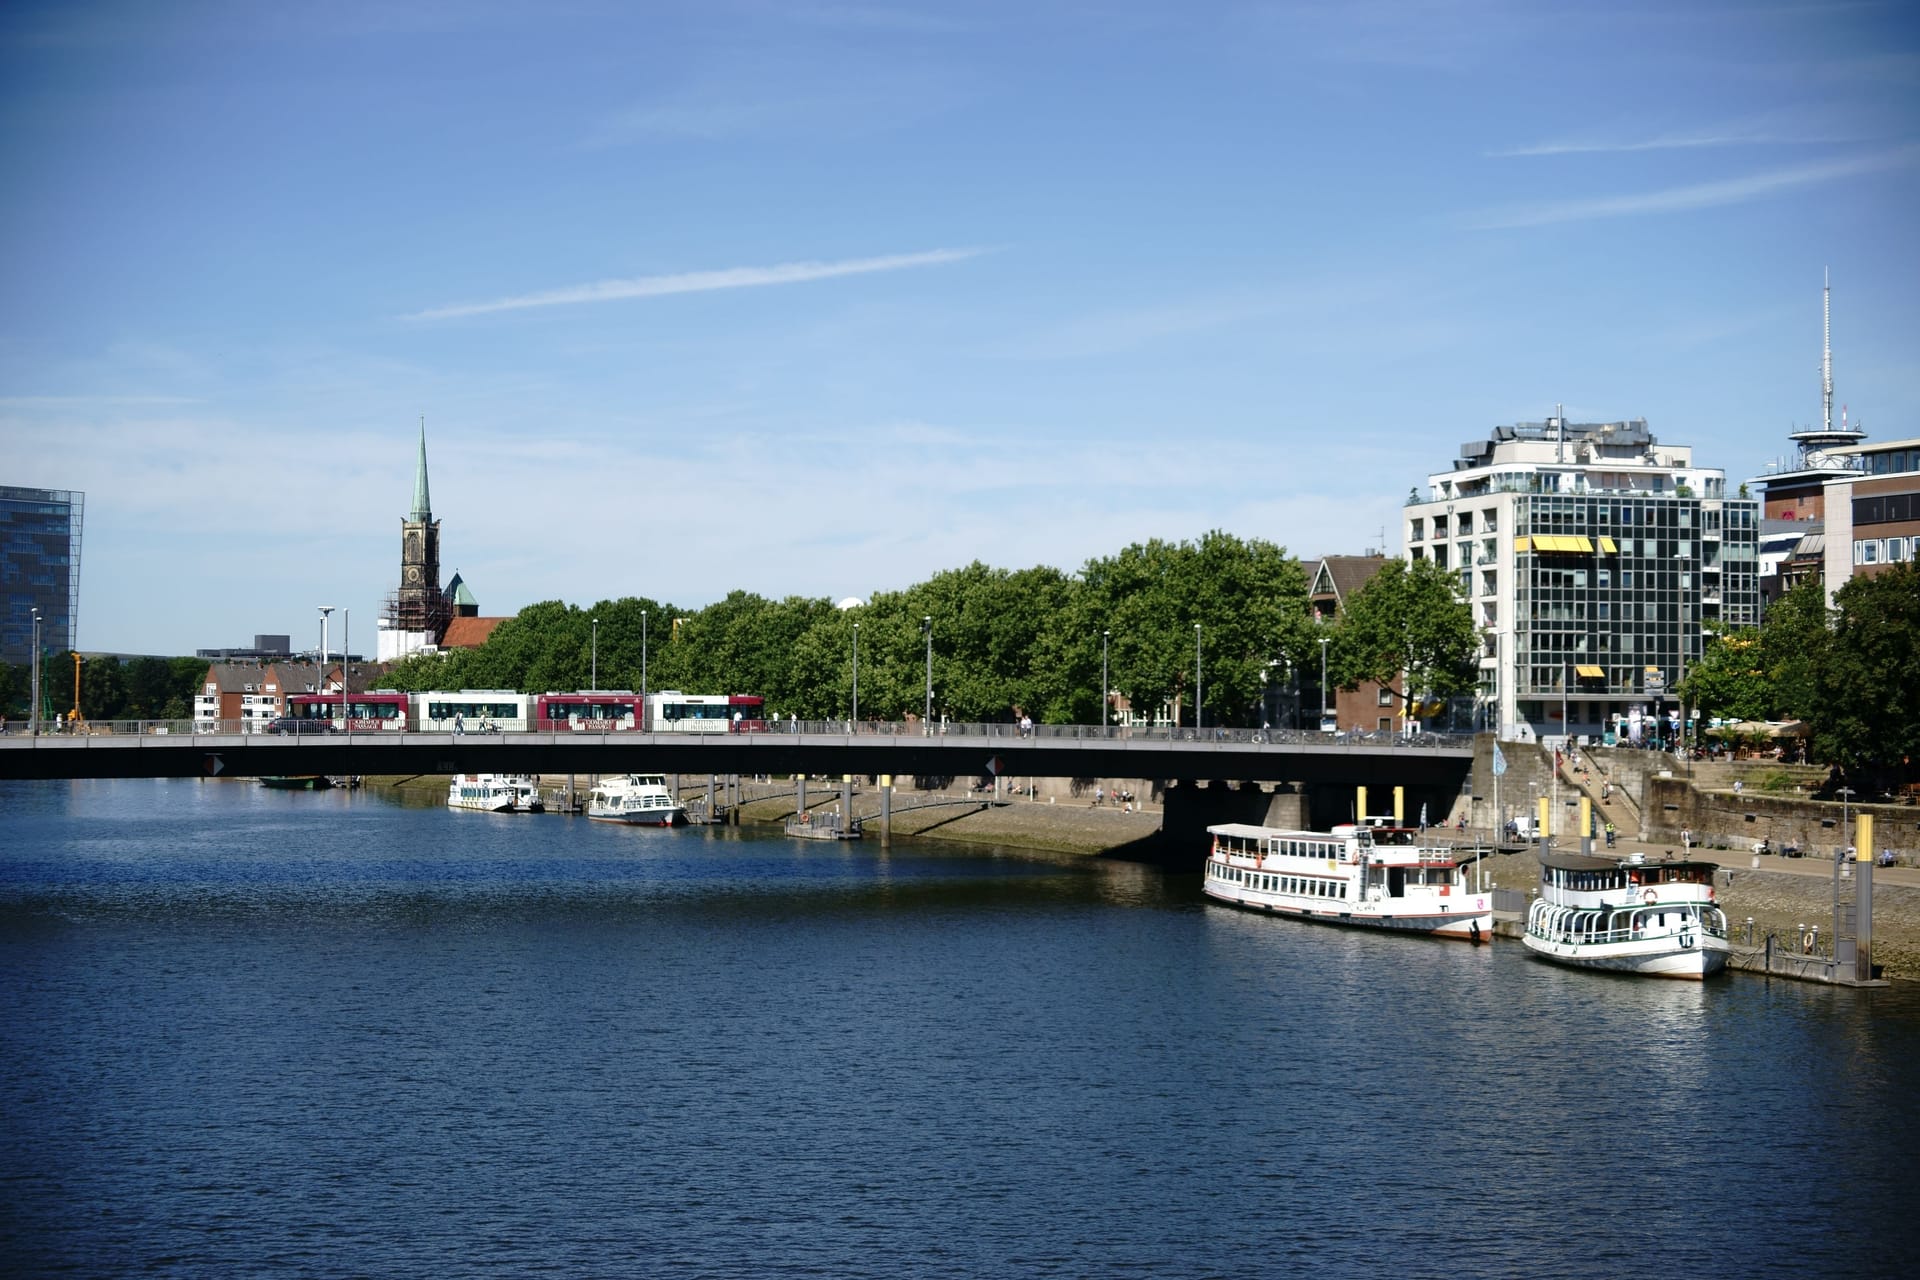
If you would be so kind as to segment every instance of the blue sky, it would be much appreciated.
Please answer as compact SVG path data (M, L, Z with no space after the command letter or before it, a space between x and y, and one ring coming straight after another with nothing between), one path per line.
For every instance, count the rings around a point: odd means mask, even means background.
M1437 3L1216 4L501 3L7 5L0 17L0 482L86 490L82 648L177 653L283 631L317 644L317 604L351 608L356 649L370 650L381 597L394 586L420 416L425 415L445 572L462 571L488 614L635 593L698 607L734 588L838 597L900 587L968 561L1067 568L1147 537L1192 538L1215 526L1308 556L1397 546L1399 501L1493 425L1565 410L1578 421L1636 416L1736 479L1759 474L1819 412L1820 275L1833 270L1836 395L1878 440L1920 432L1920 29L1905 4Z

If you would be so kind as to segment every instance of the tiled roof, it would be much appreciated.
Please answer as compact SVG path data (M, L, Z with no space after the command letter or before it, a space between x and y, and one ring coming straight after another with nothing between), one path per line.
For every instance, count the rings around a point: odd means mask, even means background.
M456 617L450 623L440 643L441 649L469 649L481 647L497 626L506 621L506 617Z
M1311 580L1310 595L1318 599L1329 596L1342 603L1375 575L1386 564L1386 558L1381 556L1328 556L1322 558Z

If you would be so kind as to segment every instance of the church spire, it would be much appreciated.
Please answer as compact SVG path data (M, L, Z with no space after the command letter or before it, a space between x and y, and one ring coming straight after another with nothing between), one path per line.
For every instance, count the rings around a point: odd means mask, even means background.
M407 520L417 522L428 522L432 520L429 492L426 447L424 429L424 415L421 416L420 439L412 508Z

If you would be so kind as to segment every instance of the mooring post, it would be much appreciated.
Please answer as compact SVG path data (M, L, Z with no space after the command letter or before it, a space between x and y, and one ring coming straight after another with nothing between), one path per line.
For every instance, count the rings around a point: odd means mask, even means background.
M797 788L796 799L796 813L803 816L808 813L807 798L807 775L803 773L796 775Z
M891 775L882 775L879 780L881 791L881 839L883 844L890 843L891 804L893 791L893 779Z

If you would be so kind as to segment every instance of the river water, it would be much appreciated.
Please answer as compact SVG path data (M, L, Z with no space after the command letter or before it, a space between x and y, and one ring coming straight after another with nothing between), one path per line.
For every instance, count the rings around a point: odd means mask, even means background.
M1910 1275L1920 1271L1913 1158L1920 1135L1920 998L1904 987L1860 993L1733 975L1704 985L1640 981L1547 968L1507 941L1487 948L1302 926L1203 904L1196 875L933 843L807 844L749 831L628 829L571 818L457 813L364 794L271 792L243 782L0 783L0 1270L80 1275L1047 1276L1585 1276Z

